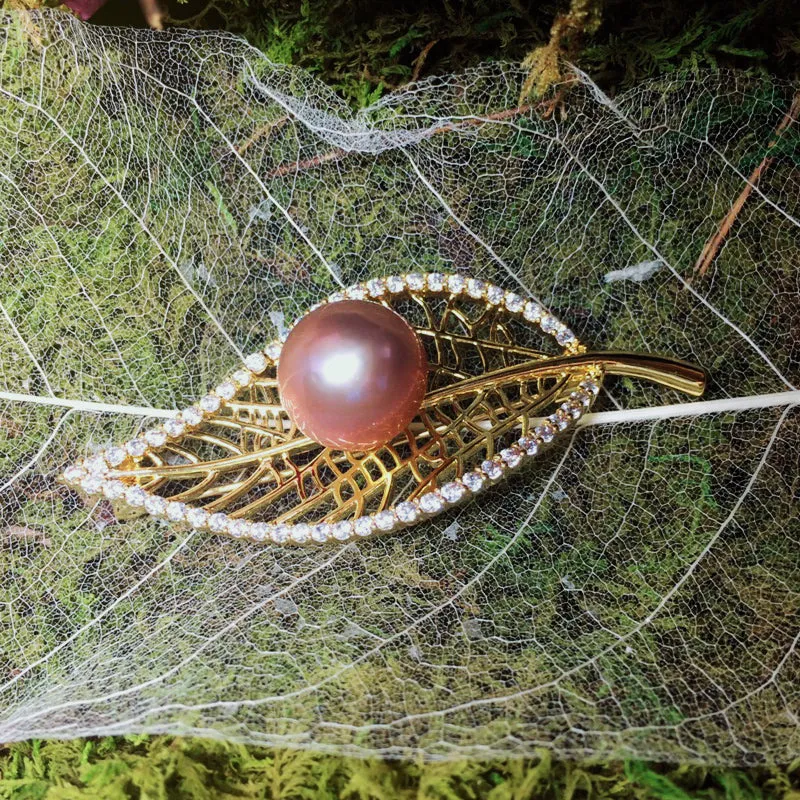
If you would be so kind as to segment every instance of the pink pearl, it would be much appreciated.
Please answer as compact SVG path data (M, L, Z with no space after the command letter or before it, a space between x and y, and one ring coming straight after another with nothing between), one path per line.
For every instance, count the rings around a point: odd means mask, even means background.
M393 311L377 303L357 300L345 300L321 306L308 314L292 329L281 351L277 375L282 404L296 425L303 433L324 446L352 451L371 450L391 440L404 429L419 412L427 388L427 358L419 338L405 320Z

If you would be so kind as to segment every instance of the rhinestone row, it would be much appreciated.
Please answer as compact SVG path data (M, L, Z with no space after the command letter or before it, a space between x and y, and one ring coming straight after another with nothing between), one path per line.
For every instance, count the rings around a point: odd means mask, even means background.
M113 446L64 470L64 480L91 495L101 495L111 500L123 500L132 507L142 507L150 515L235 537L279 544L298 544L346 541L396 529L436 515L501 478L509 470L516 468L527 457L532 457L589 409L599 390L599 383L590 374L560 407L530 434L459 478L413 500L402 501L392 508L349 521L315 524L275 524L234 518L222 512L212 513L149 493L137 486L127 486L112 474L128 458L141 459L151 447L158 448L202 423L204 418L214 414L242 388L247 387L279 359L282 341L275 341L245 358L245 369L239 369L193 406L121 446ZM331 295L326 302L335 302L346 299L380 299L403 293L442 293L486 301L539 326L545 334L552 335L567 353L580 352L581 344L569 329L537 303L483 281L454 274L432 273L411 273L406 275L372 279Z

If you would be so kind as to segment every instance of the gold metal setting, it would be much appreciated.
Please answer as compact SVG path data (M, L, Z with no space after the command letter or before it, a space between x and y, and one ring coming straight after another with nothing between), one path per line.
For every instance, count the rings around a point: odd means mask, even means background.
M90 495L103 495L113 501L120 515L149 514L196 527L260 541L298 544L343 541L392 530L444 511L496 481L566 433L590 409L607 374L641 378L696 397L703 393L706 374L691 364L667 357L619 352L588 352L567 327L535 302L473 278L435 273L378 278L330 297L328 303L347 298L377 301L403 315L425 344L430 364L428 391L420 413L404 433L374 451L354 453L325 448L301 434L282 407L275 374L281 343L275 342L247 358L246 365L190 409L132 441L89 458L65 471L64 481Z

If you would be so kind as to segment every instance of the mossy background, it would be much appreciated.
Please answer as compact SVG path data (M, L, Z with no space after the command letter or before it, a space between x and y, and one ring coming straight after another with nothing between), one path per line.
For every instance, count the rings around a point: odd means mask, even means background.
M533 52L529 65L538 72L532 90L562 77L551 55L568 56L612 94L646 77L688 68L730 66L793 78L797 76L800 40L796 2L747 2L710 4L606 2L574 3L572 9L557 3L325 3L221 2L170 4L171 20L198 27L221 27L242 34L274 60L301 65L334 87L351 106L363 106L412 78L456 70L489 59L523 60ZM545 750L539 760L434 764L364 761L293 750L267 750L198 739L125 737L90 741L13 744L3 755L0 796L25 798L120 797L355 797L493 798L558 797L683 798L800 797L800 763L747 771L639 763L583 764L553 762ZM110 1L94 19L102 23L142 23L135 4ZM151 363L132 330L124 346L137 351L139 364ZM114 282L98 257L98 283ZM163 388L165 377L147 369L146 380ZM208 381L204 374L196 380L199 387ZM93 387L76 387L90 395ZM198 387L184 388L190 397ZM53 347L62 332L54 331ZM562 26L553 25L561 13Z

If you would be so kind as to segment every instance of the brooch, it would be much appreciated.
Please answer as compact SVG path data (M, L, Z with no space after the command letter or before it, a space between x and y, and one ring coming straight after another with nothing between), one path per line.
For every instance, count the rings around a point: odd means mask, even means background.
M296 321L286 337L245 358L245 364L192 406L128 442L111 447L64 470L63 482L91 496L107 497L120 517L147 514L191 527L274 544L342 542L388 532L431 517L487 489L562 437L591 409L607 374L642 378L697 397L703 393L706 378L703 370L681 360L648 354L588 351L571 330L537 302L483 281L458 274L412 274L373 279L333 295Z

